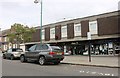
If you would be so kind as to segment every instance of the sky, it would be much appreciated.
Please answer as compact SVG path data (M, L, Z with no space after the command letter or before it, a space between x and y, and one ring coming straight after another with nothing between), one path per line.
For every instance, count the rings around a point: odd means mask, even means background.
M118 9L118 4L119 0L86 0L43 0L43 25L49 24L66 20L72 19L85 17L89 16L96 15L108 12L117 11ZM41 10L40 3L36 4L35 5L34 0L0 0L0 28L3 30L8 29L15 23L19 23L24 25L28 25L30 27L35 27L40 25L40 12Z

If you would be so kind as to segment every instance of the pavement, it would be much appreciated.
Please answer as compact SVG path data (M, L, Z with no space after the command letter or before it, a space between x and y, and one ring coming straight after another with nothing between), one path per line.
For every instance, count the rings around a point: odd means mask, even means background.
M88 56L76 55L68 55L70 56L65 56L64 60L62 61L61 62L61 63L66 64L78 65L91 66L103 67L116 68L120 68L120 62L119 59L120 61L120 56L116 55L115 56L113 55L92 55L91 58L91 62L89 62L89 57Z

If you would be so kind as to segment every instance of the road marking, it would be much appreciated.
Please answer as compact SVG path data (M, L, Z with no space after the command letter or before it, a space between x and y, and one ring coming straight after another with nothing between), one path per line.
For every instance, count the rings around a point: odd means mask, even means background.
M110 74L105 74L106 76L110 76Z
M103 73L99 73L101 75L105 75Z
M89 73L89 71L85 72L88 73Z
M110 75L113 76L114 76L114 74Z
M84 73L86 71L79 71L80 73Z
M96 74L96 72L91 72L92 74Z
M104 73L106 74L102 73L96 72L85 71L81 70L79 72L81 73L85 73L90 74L88 73L92 74L96 74L108 76L114 76L114 74Z

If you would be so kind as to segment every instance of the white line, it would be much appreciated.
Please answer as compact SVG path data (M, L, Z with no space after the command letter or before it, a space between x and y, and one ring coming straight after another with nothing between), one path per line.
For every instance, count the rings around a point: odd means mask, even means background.
M91 72L92 74L96 74L96 72Z
M111 75L114 76L114 74Z
M105 74L106 76L110 76L110 74Z
M84 71L79 71L80 73L84 73Z
M89 73L89 71L85 72L88 73Z
M99 73L101 75L105 75L103 73Z

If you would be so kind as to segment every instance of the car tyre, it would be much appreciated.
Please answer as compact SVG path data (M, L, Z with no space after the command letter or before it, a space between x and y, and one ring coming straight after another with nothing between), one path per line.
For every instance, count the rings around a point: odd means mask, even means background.
M56 62L53 63L56 65L60 64L60 61Z
M21 57L20 55L20 61L23 62L21 63L26 62L25 57L23 54Z
M10 60L13 60L14 58L14 56L12 54L10 57Z
M3 59L6 59L6 57L7 56L3 55Z
M44 65L45 63L45 59L42 55L39 59L39 61L38 61L40 65Z

